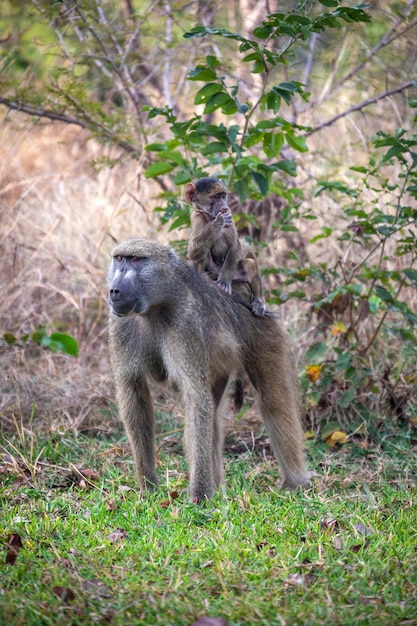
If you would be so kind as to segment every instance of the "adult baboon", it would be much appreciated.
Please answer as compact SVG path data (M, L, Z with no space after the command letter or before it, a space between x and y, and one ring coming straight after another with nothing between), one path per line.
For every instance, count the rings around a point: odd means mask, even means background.
M119 410L132 446L139 483L142 488L154 488L158 483L155 467L154 416L148 382L150 378L171 384L181 392L185 408L185 445L190 471L190 495L192 500L199 503L212 496L222 480L222 420L217 410L230 378L244 369L258 394L261 413L270 437L273 450L281 468L284 488L292 488L307 484L309 477L305 467L297 377L287 339L278 321L270 317L256 317L233 296L228 296L179 259L171 249L148 239L136 238L120 244L113 250L108 276L110 313L109 320L109 347Z
M227 202L227 189L223 182L216 178L201 178L195 183L187 183L185 191L185 199L194 205L194 209L191 214L191 227L188 246L188 258L195 263L197 271L206 273L214 280L222 290L229 294L233 292L246 297L249 301L252 313L259 316L264 315L266 310L261 280L255 254L249 245L244 239L240 239Z

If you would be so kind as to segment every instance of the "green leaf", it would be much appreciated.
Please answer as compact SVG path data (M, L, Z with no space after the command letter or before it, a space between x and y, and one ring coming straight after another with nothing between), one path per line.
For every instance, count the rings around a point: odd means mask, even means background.
M78 344L76 340L71 336L63 333L55 332L50 335L50 339L56 344L58 350L63 352L72 356L78 356Z
M256 183L260 192L263 196L267 196L269 189L269 184L267 179L261 174L257 172L252 172L252 176Z
M402 270L405 275L412 281L417 285L417 270L409 268L405 268L407 269Z
M344 392L337 402L338 406L342 408L348 408L356 396L356 391L354 390L349 390L345 392Z
M212 69L214 69L219 66L220 62L216 56L212 55L207 55L206 58L207 65Z
M5 333L3 336L4 341L8 344L11 345L15 343L16 343L17 340L15 336L11 333Z
M339 3L338 4L338 0L319 0L320 4L327 7L337 7Z
M336 369L345 370L350 366L352 355L350 352L342 352L338 357L335 363L335 367Z
M270 26L260 26L262 27L255 28L253 32L254 36L261 39L266 39L270 36L273 31L272 27Z
M273 158L279 156L282 148L284 144L284 137L283 133L266 133L264 137L263 144L263 149L265 153L268 158Z
M327 238L333 233L333 229L329 227L322 227L321 230L322 232L318 234L309 240L309 243L313 243L321 239Z
M223 91L216 93L209 98L204 109L205 114L213 112L218 109L225 105L225 104L230 101L234 102L226 92Z
M285 172L290 175L295 177L297 174L297 167L296 163L292 160L286 159L280 161L275 164L276 168L277 168Z
M319 358L326 354L328 348L326 344L319 342L314 342L307 351L305 355L305 359L307 363L316 363Z
M146 145L145 148L146 151L150 151L161 152L166 150L167 148L166 144L162 143L153 143Z
M207 84L198 91L194 99L194 103L198 105L199 104L206 103L210 97L216 93L222 92L223 88L220 84L211 82Z
M266 69L265 62L262 60L264 59L260 59L256 61L255 62L251 69L251 73L260 73L265 71Z
M308 151L308 147L306 143L306 138L302 136L297 136L292 133L288 132L287 131L286 137L288 145L294 149L300 152L306 152Z
M394 301L392 294L384 287L380 285L377 285L374 290L378 297L383 301L387 303L393 303Z
M217 78L216 74L217 73L210 68L206 66L198 66L190 71L187 76L188 80L193 81L202 81L206 82L215 80Z
M244 178L239 178L234 184L234 189L237 194L238 195L241 202L245 201L248 197L249 196L248 183L246 179Z
M160 161L155 163L154 163L145 170L145 178L150 178L165 174L173 170L175 166L171 163Z
M206 156L210 154L217 153L228 152L228 145L225 144L220 142L213 142L209 144L203 149L202 153Z

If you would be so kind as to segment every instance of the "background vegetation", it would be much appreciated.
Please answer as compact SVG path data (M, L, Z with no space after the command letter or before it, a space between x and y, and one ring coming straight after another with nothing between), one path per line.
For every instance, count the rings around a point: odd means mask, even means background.
M70 613L73 623L117 622L127 615L153 623L187 623L204 612L233 617L233 623L349 623L347 616L353 602L356 623L411 623L414 557L400 512L385 515L392 505L410 512L413 502L416 413L417 208L416 61L417 1L355 3L334 0L194 2L12 0L0 5L0 86L1 123L0 198L1 244L0 357L1 476L5 486L3 534L6 543L21 535L25 550L14 549L22 568L6 568L1 599L6 599L4 619L16 623L53 623ZM109 586L121 584L102 561L93 559L106 528L132 528L134 514L143 519L145 508L123 493L126 475L134 488L128 450L117 420L106 352L105 267L114 242L136 233L172 243L181 255L185 252L190 210L182 200L185 182L205 174L221 175L234 193L233 207L237 226L257 247L269 306L277 309L295 341L304 398L307 444L312 465L319 473L314 490L305 496L271 496L278 476L268 461L263 479L256 474L265 465L255 456L248 474L246 450L269 454L255 405L228 423L228 504L219 497L209 518L188 512L186 499L169 496L186 485L185 467L177 459L182 414L175 397L154 389L160 425L161 464L167 472L166 488L144 527L155 521L158 528L181 517L170 551L158 549L172 533L152 536L149 560L168 566L159 582L148 572L155 589L133 598L138 578L128 583L125 603L85 587L85 580L98 580L102 567ZM205 563L187 559L187 542L201 541L201 518L214 534L244 514L246 528L266 528L275 504L291 514L301 542L314 536L315 555L306 555L290 540L277 544L277 536L251 540L254 571L264 572L255 583L250 568L239 581L233 563L244 557L232 552L237 532L226 533L226 544L213 539ZM366 555L352 565L353 548L342 555L334 532L365 536ZM79 548L68 546L82 531L88 510L93 534L81 565ZM129 558L143 531L141 524L121 538L120 562ZM391 558L403 563L403 584L395 581L388 597ZM385 558L386 567L375 576L375 591L362 595L363 583ZM282 605L271 603L271 575L289 600ZM194 571L208 561L217 573L203 585ZM185 589L166 612L165 588L177 589L181 582ZM33 585L34 572L37 579L31 598L14 610L22 587ZM52 586L70 590L74 597L58 596L47 611ZM323 531L337 558L323 558ZM343 583L325 596L333 570ZM350 566L354 599L343 592ZM247 494L259 482L268 496ZM307 603L313 600L324 608L313 615ZM86 594L99 602L93 609L84 605ZM369 540L358 524L374 533L379 539ZM255 604L259 587L267 599ZM285 514L272 533L282 532ZM271 561L263 570L257 557ZM393 558L392 543L402 546ZM62 581L62 558L68 567Z

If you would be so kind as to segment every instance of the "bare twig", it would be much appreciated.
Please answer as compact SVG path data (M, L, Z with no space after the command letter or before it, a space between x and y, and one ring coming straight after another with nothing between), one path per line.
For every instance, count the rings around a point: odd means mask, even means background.
M417 85L417 79L415 80L406 82L399 86L379 94L360 103L351 107L347 110L338 114L316 126L304 134L306 137L327 127L333 124L340 119L349 115L354 112L359 111L383 99L400 92L404 91L409 88Z
M376 45L371 49L362 62L357 65L338 81L333 86L326 94L327 97L342 86L346 82L354 76L358 74L368 62L371 59L376 55L378 51L387 46L395 40L402 36L417 25L417 19L413 20L410 24L406 25L402 30L396 32L398 28L409 15L415 5L417 0L410 0L402 16L397 19L388 31L384 34Z

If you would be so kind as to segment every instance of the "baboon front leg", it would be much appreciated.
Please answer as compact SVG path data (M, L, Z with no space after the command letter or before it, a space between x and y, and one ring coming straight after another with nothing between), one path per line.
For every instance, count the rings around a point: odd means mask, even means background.
M292 366L291 359L274 362L264 354L262 361L258 360L248 373L258 393L259 404L264 423L270 437L272 448L281 470L282 476L282 487L288 489L308 485L310 476L305 466L304 449L304 436L301 422L297 376L296 371Z
M185 445L189 466L190 479L189 490L191 501L201 503L213 495L216 487L213 463L213 450L215 414L215 409L211 393L203 394L200 389L199 393L185 399L186 412L185 421Z
M138 481L140 488L154 490L158 484L156 472L155 449L155 427L152 400L146 381L116 381L116 390L121 418L132 447Z

